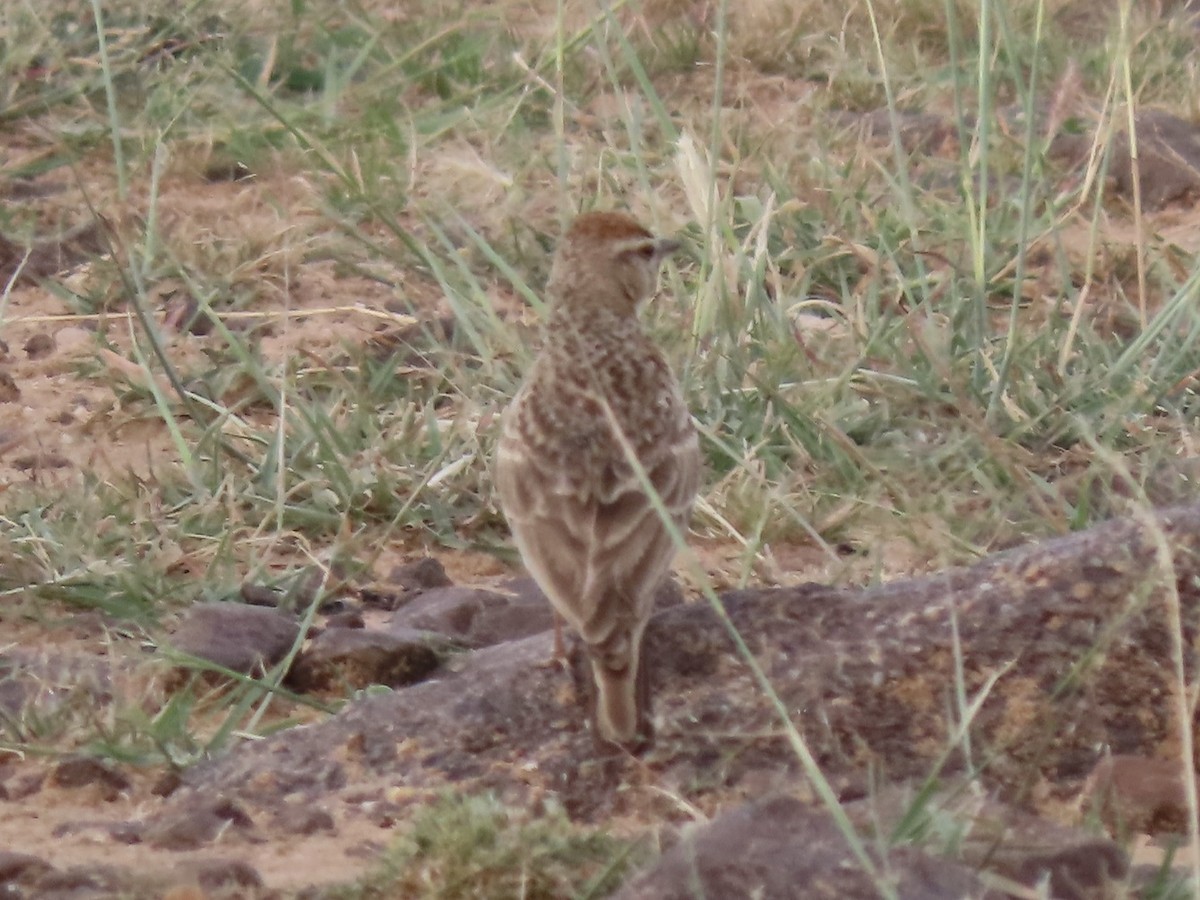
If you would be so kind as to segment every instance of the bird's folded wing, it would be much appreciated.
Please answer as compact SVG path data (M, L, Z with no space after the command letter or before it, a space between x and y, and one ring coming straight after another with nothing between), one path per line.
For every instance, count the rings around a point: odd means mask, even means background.
M675 553L675 542L633 468L623 460L613 462L600 477L581 481L577 473L556 471L521 451L517 442L502 440L497 454L495 483L525 563L561 614L592 644L607 639L613 630L647 616L655 592ZM684 531L699 479L699 452L695 435L689 427L652 447L640 449L644 473L676 528Z

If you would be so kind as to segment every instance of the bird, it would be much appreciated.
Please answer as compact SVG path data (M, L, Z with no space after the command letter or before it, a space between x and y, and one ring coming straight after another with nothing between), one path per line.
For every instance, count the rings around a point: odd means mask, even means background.
M579 215L566 230L555 253L545 291L547 304L540 348L517 393L503 414L493 467L494 488L522 560L556 612L581 638L592 675L591 727L596 741L638 751L652 740L649 685L641 644L658 589L667 576L678 546L663 518L685 535L701 476L700 443L679 383L662 352L639 321L639 311L656 291L660 264L681 247L677 239L657 237L625 213L596 211ZM645 486L649 484L661 505L661 513Z

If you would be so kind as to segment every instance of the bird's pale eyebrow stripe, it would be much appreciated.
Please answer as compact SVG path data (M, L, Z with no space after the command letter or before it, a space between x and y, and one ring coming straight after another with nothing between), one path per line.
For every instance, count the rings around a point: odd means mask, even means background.
M652 255L657 251L657 242L651 238L647 239L633 239L618 243L616 250L618 255L645 253Z

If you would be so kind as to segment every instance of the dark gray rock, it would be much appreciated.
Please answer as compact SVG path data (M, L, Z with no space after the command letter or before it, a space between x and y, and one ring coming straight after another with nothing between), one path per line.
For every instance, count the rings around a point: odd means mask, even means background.
M273 822L274 826L290 834L307 836L320 832L334 833L336 829L335 819L328 810L318 805L297 805L293 803L288 805L277 814Z
M188 609L170 640L171 645L180 652L203 659L234 671L249 674L261 672L283 659L296 641L300 630L298 620L293 616L275 609L232 603L213 602L197 604Z
M881 895L878 884L852 852L845 837L825 810L809 808L794 798L783 796L736 808L719 816L711 824L688 831L649 871L636 878L616 895L616 900L691 900L695 898L755 897L765 900L874 900ZM880 879L886 879L901 900L960 900L964 897L1000 899L1001 894L988 892L974 871L910 847L889 850L884 861L872 842L864 842Z
M955 859L975 870L988 871L1033 890L1044 881L1055 900L1084 900L1121 896L1130 867L1126 854L1114 841L1082 829L1063 826L986 797L975 786L950 784L931 794L903 784L872 789L869 796L846 804L844 809L857 830L886 840L900 827L904 832L925 835L954 834Z
M441 563L433 557L423 557L392 569L387 578L389 583L410 592L415 592L453 585Z
M1162 110L1151 109L1138 112L1135 117L1138 163L1135 174L1132 157L1132 145L1128 133L1123 131L1113 138L1108 174L1117 193L1131 202L1137 195L1146 209L1158 209L1175 202L1192 203L1200 196L1200 127ZM1091 134L1060 134L1052 140L1049 151L1052 156L1070 165L1081 164L1090 152L1093 139Z
M440 663L439 652L448 649L446 639L436 634L410 629L377 630L334 628L320 633L296 660L288 676L288 684L300 691L360 689L376 684L398 687L422 681L435 671Z
M261 889L264 885L263 879L256 868L248 862L239 859L211 858L190 862L180 867L182 872L194 880L199 887L211 892L222 892L222 896L227 896L231 890L242 889ZM238 892L233 896L244 897L245 893Z
M536 589L522 593L504 594L492 591L458 586L450 586L424 591L392 616L389 624L394 627L432 631L457 639L470 646L481 647L521 638L548 630L553 626L553 614L548 602Z
M51 864L36 856L24 853L4 851L0 851L0 883L5 885L27 883L36 879L54 868Z
M94 757L82 756L74 756L66 759L57 764L52 771L49 780L50 785L63 788L74 789L94 785L98 787L106 800L114 800L121 794L129 792L132 788L132 783L128 776L109 763Z
M253 830L254 822L240 804L222 796L201 798L191 797L188 803L175 805L147 825L144 832L144 841L152 847L171 850L187 850L201 847L232 828L245 833Z

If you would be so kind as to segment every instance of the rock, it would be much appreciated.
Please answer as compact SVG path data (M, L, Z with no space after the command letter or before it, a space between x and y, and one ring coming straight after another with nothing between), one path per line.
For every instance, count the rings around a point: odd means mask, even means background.
M64 760L55 766L50 775L49 784L53 786L70 789L76 789L91 785L97 786L104 800L111 801L132 789L132 783L128 777L108 763L94 757L84 756L75 756Z
M1143 206L1148 209L1158 209L1175 202L1190 202L1200 196L1200 127L1162 110L1149 109L1138 112L1135 117L1138 157L1137 186ZM1132 203L1136 195L1131 143L1127 132L1123 131L1113 138L1108 173L1117 192ZM1086 158L1093 141L1092 134L1065 134L1056 135L1050 145L1049 154L1074 166Z
M502 584L503 592L455 586L431 589L420 593L390 619L390 623L397 626L419 628L438 632L458 639L471 647L484 647L537 634L553 627L553 611L548 599L531 577L510 579ZM668 579L656 594L656 609L662 610L683 602L683 594L676 582Z
M292 593L298 610L306 610L314 603L319 603L319 611L340 611L343 607L341 597L349 588L348 580L350 571L356 567L347 564L335 563L329 567L311 566L306 568L296 583Z
M1119 753L1170 745L1176 730L1169 700L1176 688L1163 662L1171 630L1158 605L1163 591L1177 588L1187 623L1200 607L1200 507L1184 507L1137 519L1117 519L1086 531L997 554L973 566L853 592L816 586L729 592L722 599L733 626L741 633L788 709L803 710L809 747L833 772L874 768L890 781L924 776L956 726L946 718L956 658L963 659L966 695L989 688L970 724L973 744L988 748L990 759L982 778L1004 801L1026 795L1030 777L1043 776L1061 799L1074 798L1104 747ZM737 654L707 604L689 604L657 614L646 634L657 710L691 734L760 734L777 722L777 713L745 679L722 675ZM770 741L743 743L727 775L734 779L741 767L794 766L793 754L780 741L777 754L766 750ZM682 752L694 760L732 752L731 743L703 738ZM1159 545L1167 548L1173 568L1164 573L1155 561ZM1070 690L1062 687L1063 672L1073 672Z
M288 676L288 684L301 691L361 689L373 684L398 687L415 683L424 679L437 669L440 663L438 651L447 649L447 643L441 636L411 629L395 629L386 631L336 628L324 631L299 655Z
M1156 834L1160 833L1179 834L1187 832L1188 813L1187 794L1179 760L1173 759L1149 758L1131 755L1118 755L1102 759L1097 765L1089 781L1086 793L1092 809L1096 811L1110 833L1122 837L1134 833Z
M48 451L14 457L12 463L14 468L25 471L31 470L35 471L64 468L71 466L70 460L60 454Z
M764 900L848 900L878 898L880 890L850 849L846 839L826 811L809 808L792 797L776 797L721 813L712 823L686 831L675 846L650 869L616 894L614 900L690 900L697 897L723 898L754 897ZM863 842L875 866L884 872L896 895L903 900L960 900L964 897L985 897L998 899L1003 895L988 891L975 874L963 866L908 847L889 850L883 860L874 842Z
M0 236L0 283L14 278L19 282L29 282L33 283L75 265L91 254L107 250L99 223L94 221L84 223L55 238L36 241L27 246Z
M6 885L16 883L30 883L54 868L51 864L36 856L23 853L0 850L0 885Z
M38 898L58 898L74 900L102 900L119 895L131 882L131 873L126 870L111 866L96 864L72 866L66 869L53 869L44 873L31 884Z
M241 585L239 593L244 603L253 606L271 608L278 607L284 596L282 592L272 587L264 585L257 585L249 582L245 582Z
M439 353L452 344L459 323L454 316L446 316L435 319L423 319L398 328L384 324L380 326L367 342L366 347L374 357L381 360L398 355L396 364L399 368L440 370ZM387 305L391 312L407 316L413 311L406 303L389 301Z
M398 609L423 591L449 586L452 584L440 562L431 557L423 557L412 562L393 568L384 583L366 586L360 589L359 596L364 605L389 611Z
M180 867L183 873L192 878L201 889L214 892L228 892L232 889L261 889L264 885L263 879L256 868L242 859L211 858L190 862ZM244 893L239 892L236 896L243 897Z
M20 399L21 393L19 388L12 376L8 373L4 371L0 371L0 403L16 402Z
M163 323L164 327L201 336L209 334L216 325L216 320L208 310L202 307L198 299L193 296L172 291L166 299L163 312Z
M319 806L290 804L277 814L274 823L276 827L290 834L307 836L321 832L336 833L336 826L332 814L327 810Z
M955 841L956 859L974 870L988 871L1034 890L1038 884L1047 883L1055 900L1088 900L1099 897L1119 896L1131 866L1122 848L1109 839L1042 819L991 799L969 784L961 786L949 785L931 794L905 785L872 789L869 797L844 805L845 813L860 832L888 839L898 826L910 832L939 834L951 831L961 836Z
M174 793L182 784L182 779L178 771L174 770L167 770L160 775L154 782L150 788L151 794L161 797L167 797Z
M141 843L144 830L143 822L132 821L84 820L61 823L52 830L52 837L59 838L70 836L85 836L89 841L100 842L110 840L126 844L136 844Z
M55 340L53 336L44 332L38 332L31 336L25 343L23 348L25 352L30 359L39 359L50 355L55 350Z
M355 609L347 609L329 616L326 621L326 626L330 628L339 628L360 629L365 628L365 620L361 610Z
M12 647L0 654L0 710L12 716L31 715L50 717L83 702L98 707L112 701L115 664L108 659L47 649Z
M358 594L365 605L375 607L379 610L396 610L425 590L448 587L452 584L438 560L431 557L422 557L414 562L396 566L390 573L386 585L363 588Z
M893 111L884 108L866 112L843 111L836 113L832 120L845 127L858 129L864 138L869 140L890 143L894 129L901 144L908 153L915 154L947 153L958 144L959 129L952 120L939 114L900 110Z
M19 801L39 792L43 788L46 778L45 772L30 772L5 778L0 784L0 799L11 801Z
M254 828L253 821L240 804L224 797L219 796L192 803L175 805L146 825L143 836L146 843L156 848L172 850L186 850L198 848L212 841L231 827L245 833Z
M1138 161L1137 177L1139 184L1141 201L1148 209L1158 209L1175 202L1191 203L1200 195L1200 129L1194 124L1161 110L1146 110L1135 115ZM1126 132L1114 138L1111 149L1110 175L1114 180L1117 191L1131 201L1135 198L1131 140Z
M247 180L254 178L256 174L243 162L233 157L223 157L210 160L203 170L202 177L208 182L235 182Z
M55 335L55 343L60 352L67 354L90 347L96 339L94 333L85 328L74 326L67 326L58 330Z
M422 557L416 560L393 568L386 579L389 584L411 594L440 587L446 587L453 584L441 563L433 557Z
M1030 784L1037 784L1038 803L1074 803L1106 746L1116 753L1153 757L1177 746L1173 673L1162 663L1172 643L1171 624L1162 613L1164 591L1177 590L1185 624L1200 615L1200 505L1108 522L1082 532L997 554L971 567L854 591L814 585L723 594L725 609L831 780L895 782L926 778L936 765L943 779L963 770L965 759L946 742L960 727L953 685L960 683L973 704L969 735L978 759L987 759L977 781L997 799L1030 810ZM617 787L632 763L597 752L588 733L586 711L562 669L543 667L552 641L546 633L462 654L433 678L392 693L360 698L328 721L274 736L187 770L185 796L231 790L256 802L278 801L282 771L288 785L312 786L351 776L358 782L402 776L408 789L501 790L518 799L552 791L573 819L596 822L628 807ZM645 639L656 739L643 761L686 800L710 808L734 796L751 772L798 773L796 755L781 733L777 714L741 661L723 623L704 602L675 606L652 616ZM1191 667L1194 635L1189 624L1183 640ZM1157 569L1160 551L1172 559L1169 573Z
M488 646L504 641L518 639L550 629L553 624L552 610L540 592L506 595L491 591L459 586L451 586L425 590L392 616L388 627L424 629L452 637L474 647Z
M531 577L520 577L506 580L501 586L505 592L514 596L523 605L541 604L549 609L549 600ZM660 611L679 605L685 601L685 595L675 578L669 578L656 590L654 609Z
M232 603L210 602L196 604L189 608L171 638L171 644L177 651L206 660L236 672L252 674L264 671L283 659L297 640L300 630L295 617L277 610Z

